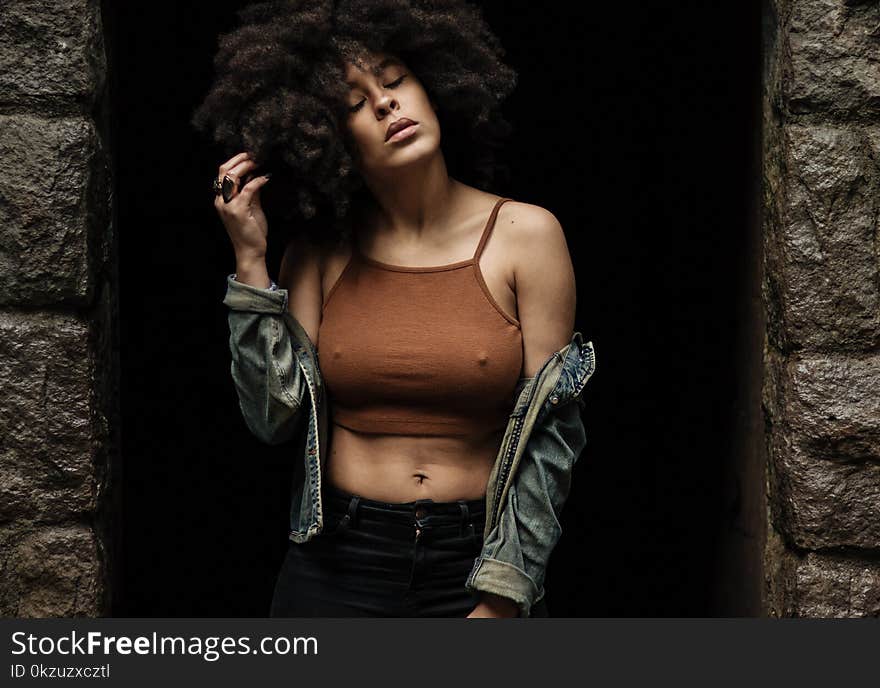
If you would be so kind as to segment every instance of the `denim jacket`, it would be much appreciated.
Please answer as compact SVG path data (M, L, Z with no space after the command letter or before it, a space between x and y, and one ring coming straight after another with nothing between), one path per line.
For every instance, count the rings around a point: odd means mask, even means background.
M515 400L486 489L486 518L482 550L464 584L467 590L494 593L516 601L522 618L530 616L532 606L543 598L546 564L561 534L559 515L569 492L572 469L587 441L582 417L583 389L596 368L592 341L584 342L580 332L574 333L569 344L549 356L534 377L521 377L515 391ZM235 280L233 275L228 275L224 303L229 309L231 373L245 423L254 436L271 445L292 441L296 456L303 456L302 470L294 470L291 496L289 538L296 543L305 543L323 530L322 481L325 475L328 434L327 394L319 367L318 353L302 326L289 312L287 289L261 289Z

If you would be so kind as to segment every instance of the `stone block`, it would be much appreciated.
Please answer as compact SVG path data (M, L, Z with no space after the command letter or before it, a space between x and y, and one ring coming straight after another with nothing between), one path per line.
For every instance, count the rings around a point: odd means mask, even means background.
M802 559L797 560L793 567L793 585L786 591L784 613L785 617L832 618L851 618L880 617L880 563L873 561L854 560L839 556L829 556L810 552Z
M88 325L74 317L54 314L0 312L0 386L4 394L0 414L0 522L57 522L93 511L96 506L94 482L99 443L94 440L92 405L93 366L91 360Z
M880 346L880 263L875 247L880 189L874 149L877 132L873 129L788 125L784 135L786 179L779 226L765 244L767 265L777 272L769 276L774 285L770 293L782 303L773 303L769 311L777 314L783 322L770 330L778 340L773 343L787 353L798 349L829 350L862 350Z
M88 110L106 82L106 61L100 14L100 2L96 0L4 0L0 14L0 104L52 107L54 101L62 99L85 104Z
M106 616L106 584L99 543L91 529L84 525L72 524L63 526L51 526L32 530L0 532L0 548L4 552L1 572L4 583L0 588L0 614L7 617L31 618L78 617Z
M94 289L93 264L99 260L102 250L99 235L105 231L100 196L106 193L103 161L93 123L82 118L48 119L31 115L1 115L0 120L0 154L4 167L0 182L0 304L42 305L59 303L86 304L92 299Z
M822 118L875 121L880 113L880 80L877 68L877 56L880 49L880 4L874 2L862 4L842 3L838 0L800 0L792 2L788 22L786 64L783 68L786 77L782 81L783 97L787 111L792 114L818 113Z
M788 541L803 549L849 547L870 550L880 550L880 384L880 356L840 356L796 357L786 363L774 358L768 370L768 382L765 391L765 406L771 425L769 448L771 464L770 492L775 522Z

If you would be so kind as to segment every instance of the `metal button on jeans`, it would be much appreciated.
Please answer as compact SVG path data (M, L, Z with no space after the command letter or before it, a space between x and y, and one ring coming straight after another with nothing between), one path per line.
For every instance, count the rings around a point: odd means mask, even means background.
M418 520L419 519L423 518L426 514L426 509L423 507L418 507L415 511L415 516Z
M559 400L557 396L555 395L554 395L550 397L550 402L555 405L557 404Z

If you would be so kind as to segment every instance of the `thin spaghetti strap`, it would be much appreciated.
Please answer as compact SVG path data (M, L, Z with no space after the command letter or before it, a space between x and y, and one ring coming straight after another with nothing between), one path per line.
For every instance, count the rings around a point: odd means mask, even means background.
M511 199L503 197L500 197L496 203L488 219L473 257L474 263L478 264L480 256L491 232L494 226L499 209L503 202Z

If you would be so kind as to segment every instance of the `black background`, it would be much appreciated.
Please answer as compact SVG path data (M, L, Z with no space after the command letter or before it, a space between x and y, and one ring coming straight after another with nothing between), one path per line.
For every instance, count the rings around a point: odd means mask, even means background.
M505 195L552 210L566 231L579 286L576 328L595 344L598 367L585 392L588 445L578 463L562 523L564 532L547 571L547 598L552 616L711 616L718 528L723 516L722 467L728 447L737 370L734 345L741 323L742 275L748 260L746 237L754 186L760 68L759 1L720 3L479 3L519 74L519 86L504 111L517 129L508 152L513 180ZM213 207L208 185L222 159L187 123L210 83L217 35L234 27L233 9L244 3L103 3L108 28L121 285L123 511L120 523L124 555L114 606L115 616L267 616L273 583L286 548L290 471L302 458L258 442L243 424L230 375L224 277L235 269L232 248Z

